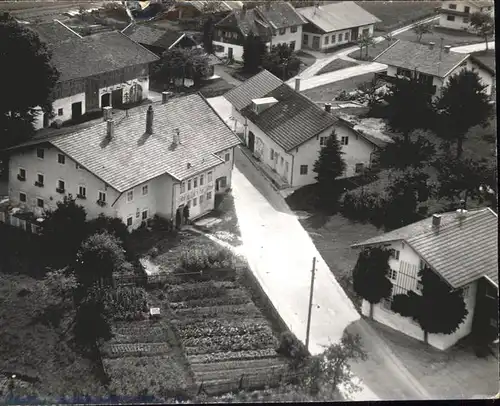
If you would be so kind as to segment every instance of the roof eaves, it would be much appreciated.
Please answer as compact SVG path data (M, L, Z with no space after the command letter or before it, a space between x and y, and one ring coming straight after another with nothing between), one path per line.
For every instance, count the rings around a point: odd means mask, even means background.
M82 38L83 37L68 26L59 20L57 19L53 20L58 23L68 30L72 33L79 37L80 38Z
M173 44L169 46L168 50L172 49L175 45L181 41L186 35L184 32Z
M470 54L465 54L465 56L457 63L448 71L443 75L441 77L445 78L446 77L452 72L462 63L467 60L470 56Z
M399 39L395 41L394 44L393 44L388 47L375 57L374 56L373 61L376 61L377 57L378 58L389 50L393 47L398 43L401 41Z
M124 37L128 39L127 40L131 41L135 44L147 51L147 53L148 53L154 57L154 59L159 60L160 58L154 53L142 45L138 43L137 43L131 39L126 35L122 32L120 31L116 31Z
M477 64L481 67L486 70L492 74L492 76L496 76L496 74L495 69L493 69L489 66L483 62L479 59L474 56L475 55L470 54L470 57L472 61Z
M130 27L134 25L134 22L129 23L123 30L121 30L122 35L123 34L124 34L126 30Z
M292 150L301 146L315 137L320 133L323 131L324 131L335 124L335 122L327 124L326 125L320 128L320 129L308 138L308 139L296 144L292 147L287 149L285 148L286 153L290 153Z

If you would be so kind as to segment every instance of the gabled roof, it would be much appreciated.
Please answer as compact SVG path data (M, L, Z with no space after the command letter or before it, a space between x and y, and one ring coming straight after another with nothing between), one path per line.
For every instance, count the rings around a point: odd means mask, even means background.
M246 117L286 151L290 151L299 146L313 137L332 126L339 120L331 114L327 112L311 100L283 83L283 84L261 97L274 97L278 102L258 114L255 113L251 104L241 110L241 114Z
M494 50L489 50L487 51L480 51L471 53L470 56L473 62L474 62L491 73L494 77L496 73L495 68L496 63L495 52Z
M358 5L354 2L348 2L340 2L326 5L298 8L297 11L307 20L325 32L330 32L377 23L382 21Z
M432 227L432 217L423 220L353 245L352 248L368 246L402 240L412 247L434 271L438 273L454 288L459 288L466 285L483 276L489 277L498 287L498 215L488 208L468 211L463 219L459 219L456 212L441 213L441 224L437 227Z
M469 54L463 54L450 51L441 50L439 44L435 44L432 50L428 44L421 44L408 41L398 40L375 58L374 61L388 65L417 71L422 73L444 78L453 71L455 67L469 58Z
M266 22L263 19L256 9L249 10L237 10L232 12L227 16L216 24L216 27L231 27L239 29L243 35L247 35L251 32L256 35L265 37L270 34L271 26Z
M104 32L83 37L75 37L53 44L49 44L49 48L53 51L52 59L54 66L61 72L60 82L79 78L83 78L136 65L150 63L159 59L156 55L132 40L120 32L114 31L112 32Z
M78 38L81 38L81 36L64 24L58 20L53 20L55 21L38 24L30 24L26 26L36 32L39 36L42 41L48 44L57 44L66 40Z
M245 107L251 104L252 100L262 97L271 91L282 85L283 81L278 78L268 71L267 70L263 70L238 86L227 92L224 96L239 112Z
M179 181L224 162L216 153L239 145L240 141L202 96L197 94L172 99L165 104L154 104L153 135L145 135L147 106L129 110L128 115L115 120L114 136L110 141L106 141L107 123L103 122L76 132L46 139L39 139L39 143L48 142L66 154L86 169L118 191L123 192L135 186L166 173ZM179 129L180 144L176 148L172 147L174 132ZM21 144L15 148L33 145L33 141L29 144Z
M235 10L240 9L244 6L242 1L221 1L217 2L211 1L179 1L177 5L191 6L201 12L205 12L206 8L210 3L215 3L210 7L213 7L213 12L221 12Z
M259 5L257 8L263 18L273 29L277 29L304 24L307 22L296 10L289 2L272 2L267 5Z
M155 47L164 48L162 49L168 50L186 35L182 33L153 27L142 24L130 24L123 30L121 32L132 40L138 43Z

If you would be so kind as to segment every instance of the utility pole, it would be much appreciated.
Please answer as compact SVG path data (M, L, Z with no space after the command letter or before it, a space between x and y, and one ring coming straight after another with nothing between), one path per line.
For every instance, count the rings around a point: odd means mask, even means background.
M305 344L307 351L308 349L309 342L310 328L311 316L313 297L313 292L315 275L316 265L316 257L314 257L313 260L313 264L311 273L311 277L310 296L309 301L308 316L307 323L306 340Z

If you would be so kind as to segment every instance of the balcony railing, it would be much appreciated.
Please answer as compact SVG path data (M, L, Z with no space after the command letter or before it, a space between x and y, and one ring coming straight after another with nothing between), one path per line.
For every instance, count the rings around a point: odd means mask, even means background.
M80 199L86 199L86 196L79 193L78 195L77 193L77 198Z
M44 187L44 183L43 182L35 181L34 185L38 187Z
M26 177L19 174L18 173L17 178L19 181L26 181Z
M97 202L98 205L102 207L106 206L107 203L105 201L101 200L98 199Z
M61 194L65 193L65 189L63 188L58 187L57 189L56 187L56 192Z

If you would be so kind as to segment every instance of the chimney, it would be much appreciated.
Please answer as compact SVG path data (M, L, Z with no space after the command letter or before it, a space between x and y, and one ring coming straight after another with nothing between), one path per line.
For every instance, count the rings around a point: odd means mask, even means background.
M154 114L152 106L150 105L147 111L146 118L146 133L150 135L153 134L153 116Z
M178 146L176 145L180 144L180 132L179 128L175 128L174 130L173 139L173 145Z
M111 119L107 121L107 135L106 135L108 139L112 139L114 136L114 120Z
M446 45L445 47L444 45L444 49L445 53L450 53L451 46L450 45Z
M324 108L326 112L331 112L331 103L325 103Z
M436 42L429 42L429 49L432 49L430 50L434 49L435 43Z
M441 215L437 214L433 214L432 219L432 226L435 227L439 227L441 222Z
M295 91L299 92L300 90L300 86L301 78L296 78L295 81Z
M163 91L162 94L162 104L168 103L167 102L169 99L171 95L171 92Z
M111 120L112 118L112 107L108 106L107 106L103 108L103 120L106 121Z

